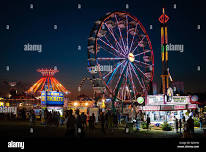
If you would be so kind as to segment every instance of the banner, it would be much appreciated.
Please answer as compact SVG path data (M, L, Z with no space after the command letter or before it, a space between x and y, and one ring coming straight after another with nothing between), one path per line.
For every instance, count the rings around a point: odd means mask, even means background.
M188 96L173 96L172 102L175 104L188 104L190 100L190 97Z
M64 94L62 92L52 91L42 91L41 94L41 104L44 105L62 105L63 107L64 103Z
M164 104L164 95L148 95L147 98L147 105L159 105Z

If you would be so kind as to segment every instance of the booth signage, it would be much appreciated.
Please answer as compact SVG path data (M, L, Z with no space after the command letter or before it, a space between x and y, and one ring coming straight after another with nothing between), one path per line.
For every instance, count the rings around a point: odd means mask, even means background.
M176 104L185 104L189 103L190 99L189 96L173 96L172 102Z
M147 105L157 105L164 104L164 95L148 95L147 98Z
M62 92L52 91L42 91L41 96L41 104L44 105L64 105L64 94Z
M174 109L177 110L181 110L186 109L186 105L174 105Z
M145 111L159 111L160 110L160 106L144 106L143 109Z
M161 110L166 111L170 111L174 109L174 106L172 105L161 105Z
M188 109L196 109L197 107L197 105L195 104L188 104Z

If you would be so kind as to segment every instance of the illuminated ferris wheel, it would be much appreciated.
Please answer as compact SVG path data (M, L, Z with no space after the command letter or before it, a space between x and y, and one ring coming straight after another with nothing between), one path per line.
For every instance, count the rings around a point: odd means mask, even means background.
M149 88L149 83L153 80L154 68L154 57L151 43L149 37L146 32L145 29L138 19L126 12L116 12L108 13L103 17L100 20L96 21L88 39L88 66L90 73L101 79L109 92L113 97L117 98L122 101L130 100L136 100L138 96L142 96Z

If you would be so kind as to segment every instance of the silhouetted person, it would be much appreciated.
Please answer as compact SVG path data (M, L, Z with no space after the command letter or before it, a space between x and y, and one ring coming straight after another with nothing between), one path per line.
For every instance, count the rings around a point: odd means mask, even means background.
M116 113L114 113L113 116L114 127L116 127L117 129L118 125L118 119Z
M92 113L91 121L92 123L92 128L95 128L95 119L96 121L94 113Z
M105 115L105 128L108 128L108 111Z
M66 136L73 137L75 136L75 118L72 114L73 112L74 111L70 110L69 111L67 114L67 119L66 117L67 120L66 125L67 127Z
M105 118L104 113L100 113L100 117L101 125L102 132L105 133L105 127L104 129L105 122Z
M76 119L76 128L77 134L82 134L82 130L83 132L82 127L82 120L80 115L79 114L79 110L76 110L76 116L77 114Z
M182 125L182 121L183 120L179 119L179 124L180 132L181 134Z
M199 119L200 125L200 129L202 129L203 118L201 116Z
M187 121L188 127L189 127L189 131L192 137L194 133L194 119L193 121L192 117L191 115Z
M148 131L150 123L150 118L148 114L147 116L146 122L147 128Z
M178 120L175 116L175 125L176 131L178 134Z
M82 112L81 117L82 122L82 126L83 128L87 127L86 120L87 122L87 116L83 113L85 112Z

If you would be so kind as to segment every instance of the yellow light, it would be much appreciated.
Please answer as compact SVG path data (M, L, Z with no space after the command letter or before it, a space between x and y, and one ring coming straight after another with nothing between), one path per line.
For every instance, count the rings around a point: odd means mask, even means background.
M85 106L88 106L88 103L86 101Z
M78 104L78 102L74 102L74 106L77 106Z
M165 43L164 42L164 31L162 26L161 28L161 44Z
M134 53L129 53L128 58L130 62L134 62L135 58L133 54Z
M6 106L9 107L10 105L10 103L6 103Z
M167 27L165 27L165 35L166 45L168 43L168 39L167 32Z
M105 108L105 100L103 100L102 103L102 108Z
M4 102L0 102L0 106L4 106Z

